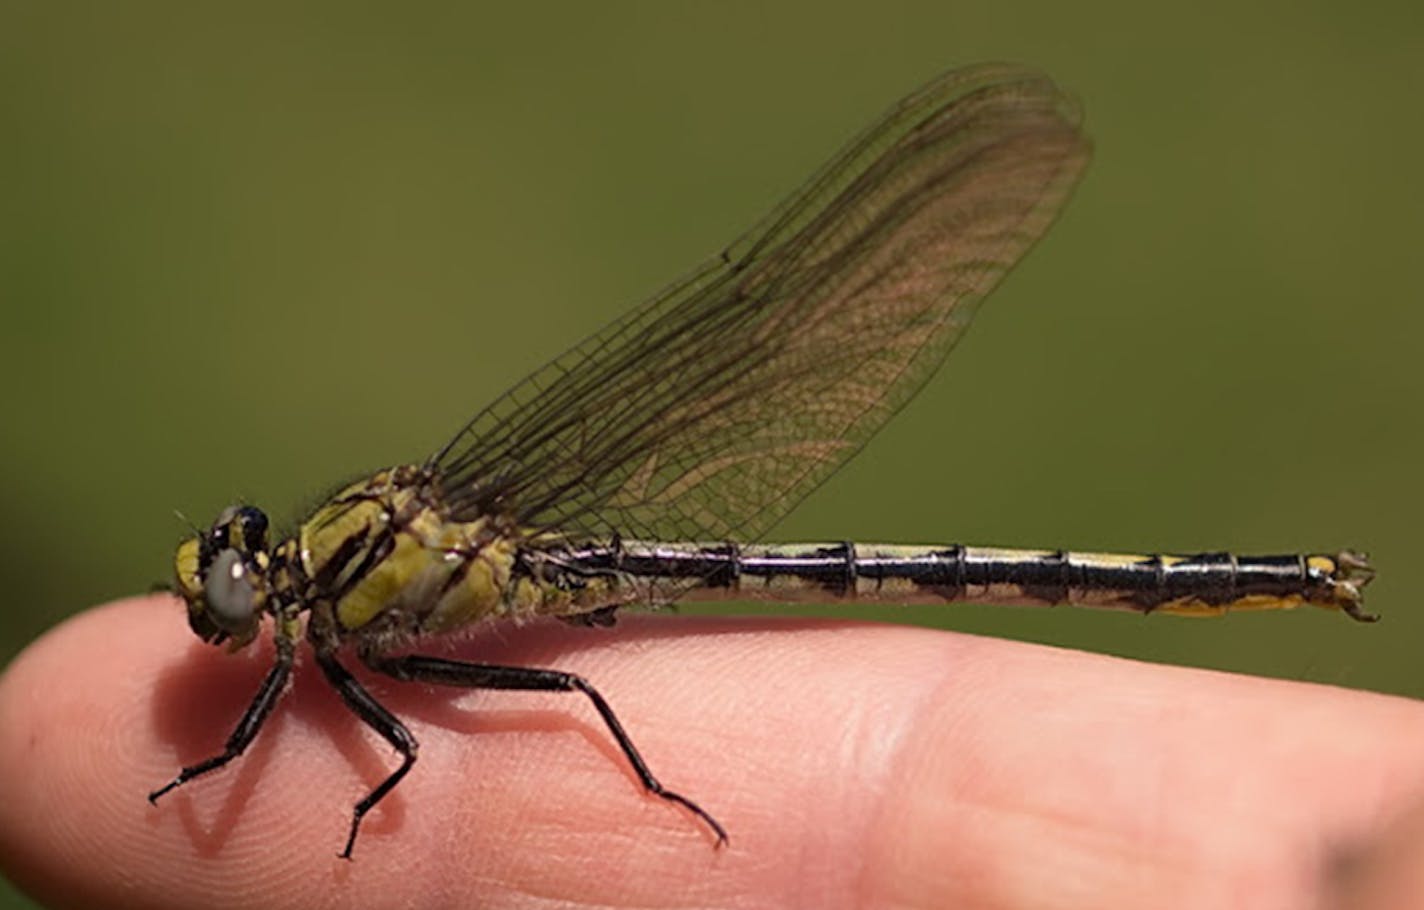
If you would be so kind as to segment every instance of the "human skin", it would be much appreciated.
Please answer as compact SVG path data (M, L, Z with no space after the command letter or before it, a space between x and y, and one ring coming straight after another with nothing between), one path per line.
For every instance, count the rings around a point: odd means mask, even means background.
M556 623L492 631L436 653L500 663L555 667L585 675L607 697L657 776L716 815L732 838L724 849L690 813L646 794L582 695L433 689L356 672L421 741L419 760L406 780L368 817L350 863L339 859L353 803L397 765L393 750L346 711L306 655L292 688L245 756L149 805L144 797L179 768L218 751L267 667L266 643L234 657L191 638L177 600L157 595L98 607L59 626L21 653L0 680L0 870L44 904L59 907L438 907L1033 908L1308 908L1416 906L1424 817L1406 811L1424 802L1424 704L1322 686L1181 669L951 633L860 623L624 616L615 630L568 628Z

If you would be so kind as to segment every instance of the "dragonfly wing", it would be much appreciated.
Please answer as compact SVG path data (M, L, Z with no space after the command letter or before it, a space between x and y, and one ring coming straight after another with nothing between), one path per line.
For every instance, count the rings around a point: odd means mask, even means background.
M760 223L711 261L524 379L469 422L433 460L457 518L493 511L513 512L526 527L555 529L574 536L709 540L759 537L845 462L923 385L964 331L978 303L1050 225L1086 164L1090 153L1075 102L1040 73L1012 66L987 65L947 73L903 100L857 137Z

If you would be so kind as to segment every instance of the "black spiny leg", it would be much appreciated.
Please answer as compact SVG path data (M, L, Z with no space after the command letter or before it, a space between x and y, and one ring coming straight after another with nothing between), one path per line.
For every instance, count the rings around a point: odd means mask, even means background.
M512 666L480 664L414 655L389 657L376 655L363 655L363 659L371 668L400 680L468 688L484 689L580 692L590 699L646 790L663 799L685 807L709 826L715 834L719 848L728 842L726 831L710 814L693 801L664 787L651 772L607 702L589 682L573 674L558 671Z
M412 734L396 717L374 699L336 659L331 653L317 653L317 661L327 679L346 704L362 721L381 735L403 756L401 765L355 806L347 842L339 857L350 860L360 824L365 814L393 789L408 772L415 762L418 745Z
M290 640L278 637L275 661L226 743L223 752L196 764L182 768L176 777L166 785L150 793L147 799L153 804L166 793L197 777L220 768L240 755L252 742L284 691L292 668L294 648Z

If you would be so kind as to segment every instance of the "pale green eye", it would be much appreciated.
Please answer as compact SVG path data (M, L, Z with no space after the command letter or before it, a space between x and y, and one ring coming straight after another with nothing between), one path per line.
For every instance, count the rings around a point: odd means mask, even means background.
M214 558L204 578L204 593L206 602L217 624L230 631L240 631L250 623L256 607L256 592L240 554L234 549L229 548L222 551Z

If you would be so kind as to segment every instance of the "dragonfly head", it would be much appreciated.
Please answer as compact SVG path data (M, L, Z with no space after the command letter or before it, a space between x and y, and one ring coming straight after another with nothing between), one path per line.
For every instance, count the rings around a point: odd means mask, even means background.
M267 551L267 517L259 509L249 506L232 506L222 511L208 531L183 541L175 553L177 590L187 603L190 628L205 642L219 644L230 639L233 650L246 646L255 637L270 596L270 585L267 572L271 560Z

